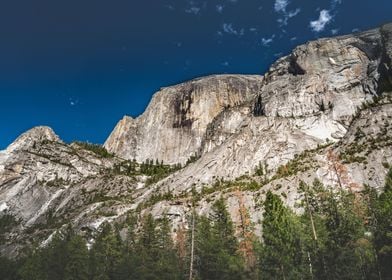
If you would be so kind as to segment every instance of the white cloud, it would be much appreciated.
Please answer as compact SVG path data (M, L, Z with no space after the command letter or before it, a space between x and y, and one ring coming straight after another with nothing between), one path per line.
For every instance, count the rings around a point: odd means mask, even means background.
M244 30L243 28L239 29L235 29L231 23L223 23L223 24L222 28L225 33L238 36L243 36L244 34Z
M224 8L224 6L220 4L216 5L216 10L218 13L222 13Z
M274 4L274 8L276 12L286 12L286 9L289 3L289 0L276 0Z
M320 11L320 14L318 19L314 21L311 21L310 24L311 29L315 32L320 32L324 30L326 25L334 18L331 16L329 11L324 9Z
M199 13L201 9L202 8L196 7L190 7L186 9L185 12L187 13L196 15L199 14Z
M74 106L78 105L79 101L78 99L70 98L69 99L69 104L70 106Z
M206 8L207 3L205 2L198 1L194 0L187 0L187 6L188 6L185 10L185 12L189 14L198 15L201 11L201 10Z
M267 47L274 41L275 35L275 34L274 34L269 38L264 38L264 36L261 40L262 47L263 46Z
M281 26L284 26L288 24L288 20L298 15L301 11L301 9L300 8L294 9L296 10L287 11L287 7L290 3L290 1L288 0L275 0L274 7L275 12L282 15L281 16L277 21Z
M332 0L331 3L332 8L334 8L338 5L342 4L342 0Z
M292 11L286 12L284 13L283 17L278 19L277 21L283 26L287 25L288 24L288 20L293 17L297 16L301 11L301 9L300 8L296 8L298 9Z
M290 18L294 17L300 13L301 9L300 8L296 8L298 9L291 11L287 14L288 18Z

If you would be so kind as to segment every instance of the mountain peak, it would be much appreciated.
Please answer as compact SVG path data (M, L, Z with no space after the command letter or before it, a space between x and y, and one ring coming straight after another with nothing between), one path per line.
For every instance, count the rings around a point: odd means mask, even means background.
M37 126L27 131L21 135L11 144L7 147L7 152L12 152L18 150L27 149L31 147L36 143L42 142L46 140L47 141L61 142L61 140L57 134L53 131L53 129L47 126Z

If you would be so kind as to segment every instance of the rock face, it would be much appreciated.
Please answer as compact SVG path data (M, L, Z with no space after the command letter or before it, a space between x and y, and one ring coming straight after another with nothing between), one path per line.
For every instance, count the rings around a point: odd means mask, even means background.
M32 129L24 133L15 140L12 144L8 146L6 152L11 153L20 150L26 150L33 147L36 143L39 143L44 141L61 142L60 138L58 137L50 127L40 126Z
M12 256L19 253L19 249L28 244L32 240L36 240L37 236L42 236L48 237L48 233L60 228L65 223L71 222L75 228L94 228L106 220L110 221L130 208L129 202L127 206L121 198L127 196L136 187L137 179L119 175L109 181L109 173L105 170L111 170L120 161L114 157L104 158L75 144L65 145L49 127L37 127L23 134L4 151L0 152L0 219L5 215L11 215L15 221L15 226L11 232L6 232L6 244L0 243L0 252ZM116 197L115 210L108 209L103 203L107 197ZM111 212L111 215L105 215L104 212Z
M155 94L145 113L136 119L125 117L120 121L104 145L107 150L127 159L135 159L140 162L150 159L162 161L169 164L184 163L192 156L197 156L208 126L219 114L227 108L234 107L249 101L260 90L263 77L259 76L223 75L206 77L163 89Z
M0 152L0 219L8 214L15 218L15 223L0 235L0 253L7 255L17 255L22 248L32 242L47 242L52 234L69 223L89 240L93 239L95 230L103 223L124 220L128 212L137 209L151 212L156 218L167 214L174 227L185 224L195 190L201 196L195 210L202 214L209 213L211 204L218 197L223 196L234 221L238 218L239 201L243 202L255 223L260 220L262 210L260 206L265 194L269 190L282 195L286 203L293 208L302 197L297 188L300 181L310 183L316 179L333 188L339 185L333 166L337 164L343 166L343 187L356 191L365 184L380 189L392 157L392 23L379 28L358 34L314 41L298 47L289 55L278 60L264 76L224 75L206 77L163 89L155 94L145 113L135 119L124 117L117 125L105 144L105 148L116 155L111 156L79 144L65 145L49 127L37 127L23 134L5 150ZM165 178L152 176L141 172L140 163L148 159L162 161L167 164L183 164L181 169L171 169ZM255 169L261 167L263 172L256 174ZM250 181L258 186L247 187ZM185 164L191 157L193 161Z
M156 94L146 112L136 120L125 117L118 125L105 144L107 149L125 158L134 158L139 161L150 159L156 159L171 163L183 163L192 155L201 156L200 160L170 178L174 190L179 190L193 185L210 184L217 178L235 178L244 174L252 174L256 166L261 162L273 170L303 151L331 141L336 142L344 136L357 111L364 103L372 101L374 97L378 96L390 77L390 24L380 28L358 34L319 40L297 47L291 54L278 60L263 77L216 76L198 80L166 89Z

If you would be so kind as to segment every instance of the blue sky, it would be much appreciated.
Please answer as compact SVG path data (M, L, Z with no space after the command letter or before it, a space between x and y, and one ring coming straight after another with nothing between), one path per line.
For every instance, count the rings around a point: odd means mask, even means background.
M2 100L0 114L0 148L4 148L22 132L36 125L50 125L64 141L80 140L103 143L119 119L126 114L134 117L143 112L153 93L160 88L196 77L216 73L240 73L263 74L278 57L287 53L297 45L317 38L350 33L375 27L392 20L392 0L325 0L317 1L283 0L121 0L2 0L0 4L0 95Z

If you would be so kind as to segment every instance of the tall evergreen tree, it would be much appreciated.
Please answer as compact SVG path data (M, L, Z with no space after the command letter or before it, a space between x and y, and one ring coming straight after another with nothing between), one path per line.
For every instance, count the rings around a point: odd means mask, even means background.
M110 224L104 224L90 252L90 271L92 279L103 280L115 279L117 272L118 267L121 261L121 241L118 235L113 230Z
M196 231L197 237L196 254L198 262L198 267L197 269L200 279L240 279L243 271L243 261L238 251L238 243L234 233L234 227L229 214L227 210L223 199L221 198L215 202L212 208L213 212L211 216L211 222L205 217L198 218L198 225Z
M175 249L171 233L169 221L166 216L158 223L157 238L157 243L158 247L157 254L157 262L155 268L156 274L160 276L160 279L181 279L182 277L181 271L179 266L179 262L177 253Z
M301 242L299 234L300 230L297 221L291 211L283 205L282 200L276 195L269 191L266 196L264 204L265 210L263 224L263 245L261 251L261 274L264 279L293 279L304 278L305 272L302 267L303 253L301 249Z
M64 280L87 280L89 275L88 266L89 256L88 251L85 240L81 237L75 234L70 240L67 245L67 250L68 258L67 263L65 267L65 275Z
M375 204L375 217L376 221L375 240L375 246L377 251L378 257L379 262L383 279L392 279L392 264L391 266L392 258L392 169L391 167L386 177L385 184L384 192L380 195Z
M159 279L159 275L156 275L155 271L156 267L155 266L157 261L158 255L158 246L156 226L157 226L155 221L151 214L149 214L143 218L141 232L140 230L138 241L136 246L136 250L138 254L136 261L136 269L137 267L136 278L139 279Z

